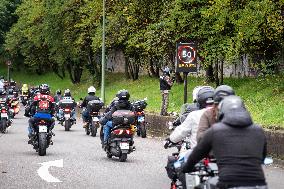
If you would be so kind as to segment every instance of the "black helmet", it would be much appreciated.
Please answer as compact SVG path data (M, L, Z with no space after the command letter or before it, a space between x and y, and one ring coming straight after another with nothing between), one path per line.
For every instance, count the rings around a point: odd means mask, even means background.
M56 89L56 94L59 95L63 94L62 93L60 89L58 89L57 91Z
M246 109L242 100L239 96L231 95L232 96L228 96L223 99L218 106L218 119L219 121L222 120L225 115L230 113L235 112L246 111Z
M13 95L14 90L11 88L9 89L8 90L8 95Z
M71 91L68 89L67 88L64 92L64 96L67 97L71 97Z
M233 88L227 85L222 85L220 86L219 86L215 89L214 94L214 102L215 104L219 104L224 97L227 96L231 95L235 95L235 93L233 89L231 89Z
M50 90L48 85L46 84L42 84L41 86L40 84L39 90L41 94L47 94L45 95L49 94Z
M129 100L130 96L129 92L126 90L125 89L118 91L118 93L116 94L116 98L117 96L119 100Z
M198 104L200 109L201 109L205 108L208 104L212 104L214 102L213 100L214 92L214 88L213 88L209 86L205 86L203 87L198 91L197 96L197 102Z

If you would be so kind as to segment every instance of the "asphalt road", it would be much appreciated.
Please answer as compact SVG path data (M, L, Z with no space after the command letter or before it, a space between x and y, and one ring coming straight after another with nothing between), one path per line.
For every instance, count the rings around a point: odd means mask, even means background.
M53 139L55 145L48 147L46 156L40 157L34 150L31 145L27 144L27 123L28 119L23 117L22 111L21 114L16 116L12 126L6 134L0 134L0 189L39 188L82 189L94 188L119 189L168 189L170 181L167 177L164 167L166 163L167 155L169 155L173 149L167 150L163 149L163 141L156 139L143 139L136 137L135 140L136 151L128 155L127 162L119 162L118 159L108 159L105 152L101 148L99 137L86 136L79 119L78 124L73 126L69 132L64 131L64 128L60 125L56 124L54 131L56 135ZM269 167L264 167L270 189L282 189L284 182L284 170L273 166ZM61 181L58 183L49 183L44 180L38 175L37 170L41 167L40 163L58 160L63 160L63 167L50 167L48 172Z

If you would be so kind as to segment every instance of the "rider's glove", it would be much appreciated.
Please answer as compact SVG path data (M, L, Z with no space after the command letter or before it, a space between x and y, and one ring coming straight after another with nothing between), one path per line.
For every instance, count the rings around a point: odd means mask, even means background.
M166 149L172 144L174 143L168 138L166 140L165 138L164 148Z

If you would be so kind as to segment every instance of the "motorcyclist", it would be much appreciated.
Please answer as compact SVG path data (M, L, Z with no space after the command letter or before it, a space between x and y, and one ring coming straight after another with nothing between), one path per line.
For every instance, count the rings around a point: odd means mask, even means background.
M217 122L217 108L219 104L223 99L225 97L231 95L235 95L235 93L231 86L225 85L221 85L216 88L214 92L214 106L205 111L203 115L201 116L198 128L197 135L197 141L200 141L206 130L210 128L213 124Z
M55 103L58 103L62 98L62 93L60 89L56 90L56 96L55 94L54 99Z
M58 113L58 117L61 122L63 119L64 111L63 113L63 108L65 108L67 106L72 109L71 114L71 118L70 120L75 122L76 120L76 118L75 109L77 105L74 99L71 95L71 91L68 89L67 88L64 92L64 94L63 98L59 101L58 106L59 110Z
M188 114L188 115L185 120L180 126L176 127L174 131L171 134L165 145L165 147L171 143L175 143L179 142L188 136L189 137L190 145L191 148L194 148L197 143L196 139L196 135L201 115L207 110L205 109L209 107L213 104L213 100L214 90L211 86L205 86L200 88L197 94L197 101L199 109Z
M228 96L218 105L218 117L219 123L214 124L211 128L207 130L204 136L193 150L182 169L184 173L193 172L195 164L208 155L211 150L216 158L219 172L219 180L216 186L221 189L228 189L232 188L236 189L240 188L244 189L248 188L253 189L267 189L264 173L261 165L265 158L267 150L266 147L266 138L263 129L259 126L254 124L249 112L247 111L241 98L237 96Z
M129 110L134 112L134 109L132 105L129 101L130 95L128 91L124 89L117 92L116 96L118 99L118 101L114 101L114 103L109 112L108 112L102 117L100 121L103 126L104 124L103 134L104 132L104 145L106 144L108 139L110 136L110 131L113 126L112 123L112 115L115 111L120 110Z
M180 115L173 123L173 126L178 126L185 120L187 116L190 112L195 111L199 109L197 101L197 96L198 92L202 87L203 86L198 86L194 88L192 93L193 103L189 103L182 105Z
M22 95L28 95L29 91L29 88L27 84L23 84L22 88L21 89Z
M4 88L0 88L0 103L4 105L4 108L5 106L8 110L9 108L8 103L9 105L9 101L7 97L6 90ZM10 118L10 114L8 114L8 125L10 126L12 122L12 119Z
M50 94L50 90L48 85L46 84L42 84L41 86L40 84L39 90L40 94L38 94L35 96L30 109L32 117L29 120L29 125L28 129L29 133L28 135L30 139L29 142L30 144L31 142L31 138L33 135L34 131L34 127L35 123L39 118L43 118L46 120L48 120L50 126L50 130L51 132L54 127L55 123L53 116L55 112L54 107L54 99Z
M0 89L4 88L4 77L2 75L0 78Z
M99 97L95 96L96 91L95 87L91 86L88 89L88 96L85 97L81 105L79 106L82 108L84 108L82 112L83 126L83 128L86 128L88 126L89 114L90 113L88 109L87 108L88 102L92 101L93 100L100 100Z

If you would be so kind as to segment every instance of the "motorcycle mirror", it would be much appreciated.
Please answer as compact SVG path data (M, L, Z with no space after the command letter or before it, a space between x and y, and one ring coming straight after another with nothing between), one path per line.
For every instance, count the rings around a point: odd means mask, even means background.
M266 157L264 160L264 165L270 165L274 162L273 161L272 157Z
M146 97L143 99L146 101L149 99Z

